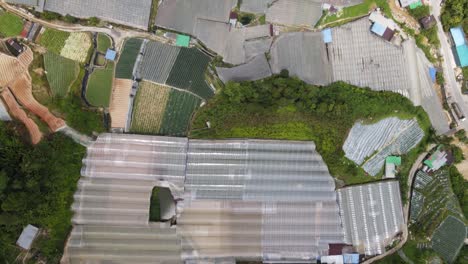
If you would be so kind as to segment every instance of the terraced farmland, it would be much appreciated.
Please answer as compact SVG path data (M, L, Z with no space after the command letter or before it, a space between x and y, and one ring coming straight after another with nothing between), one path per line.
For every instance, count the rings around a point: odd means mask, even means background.
M128 79L132 79L133 69L141 47L143 40L141 39L137 39L133 38L126 41L125 45L117 65L116 70L116 78Z
M179 53L167 80L168 85L187 90L196 94L203 98L210 98L214 93L205 80L205 72L211 59L196 48L182 48Z
M163 121L165 109L170 96L171 88L166 86L159 85L145 81L140 83L140 86L135 101L131 128L131 132L146 134L158 134L160 131L161 125Z
M0 11L0 37L11 37L19 35L21 33L23 26L23 21L19 17L7 12Z
M67 94L71 85L77 77L79 73L79 67L78 63L72 60L63 57L52 52L48 52L44 54L44 61L45 69L47 73L47 78L52 92L54 96L61 97L65 97Z
M43 45L47 50L55 53L60 54L62 50L65 45L66 41L70 35L70 33L49 28L45 30L45 31L41 36L39 40L39 44Z
M86 93L86 97L90 104L95 105L93 106L107 107L109 106L111 90L112 90L112 85L114 66L110 61L105 69L95 69L91 76L90 76Z
M462 246L467 235L467 230L466 226L464 222L452 216L448 216L444 221L437 229L434 234L432 238L432 247L445 261L449 263L453 263L457 256Z
M97 50L100 52L104 53L108 50L107 49L111 47L111 42L110 38L106 35L102 33L98 33L97 46Z
M135 133L150 134L166 135L177 136L183 136L187 134L187 130L192 114L201 102L199 98L189 93L177 90L170 87L144 81L141 84L136 98L131 127L130 131Z

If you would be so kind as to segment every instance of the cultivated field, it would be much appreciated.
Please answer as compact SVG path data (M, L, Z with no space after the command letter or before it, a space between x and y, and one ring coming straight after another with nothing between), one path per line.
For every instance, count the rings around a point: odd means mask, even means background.
M133 115L131 128L131 132L147 134L159 134L162 123L167 102L168 102L171 89L170 87L159 85L149 82L143 81L140 85L135 101L135 106L133 111Z
M175 90L172 90L170 94L169 99L166 105L163 122L159 134L163 135L180 136L185 136L187 133L188 127L193 113L197 108L202 100L188 93Z
M208 98L212 96L213 92L206 82L205 79L205 72L211 59L196 48L187 49L189 48L182 48L179 53L172 69L167 80L168 85L187 90L196 94L203 98Z
M130 93L132 86L132 81L127 79L114 79L109 110L111 118L111 128L125 128L127 121L127 116L129 108L130 100Z
M54 96L61 97L65 97L67 94L71 85L77 77L79 72L79 67L78 63L72 60L63 57L51 52L44 53L44 63L45 69L47 73L47 78L52 92Z
M111 41L108 36L102 33L98 33L97 46L97 50L100 52L104 53L108 50L107 49L111 47Z
M132 75L135 62L139 53L141 45L144 40L138 39L130 39L126 41L126 42L123 50L116 67L116 72L115 77L118 78L128 79L132 79Z
M91 47L92 43L90 35L87 33L71 33L69 37L66 39L65 44L60 53L61 56L83 63L86 62L88 52Z
M59 54L61 54L61 52L64 47L66 42L70 35L70 34L71 33L48 28L45 31L40 38L39 43L45 47L50 51Z
M131 132L147 134L156 134L163 135L182 136L186 135L191 116L200 103L200 99L192 94L174 89L170 87L144 81L141 85L137 95L134 108L131 128Z
M0 11L0 37L11 37L19 35L21 33L23 26L23 21L18 17L10 13L6 12Z
M112 84L114 67L113 63L109 62L105 69L95 69L91 76L90 76L86 93L86 97L89 102L90 103L95 106L108 107L110 99L110 95L112 88Z
M437 229L434 234L432 238L432 247L443 259L449 263L453 263L461 248L467 235L467 229L464 222L452 216L448 216L443 222Z

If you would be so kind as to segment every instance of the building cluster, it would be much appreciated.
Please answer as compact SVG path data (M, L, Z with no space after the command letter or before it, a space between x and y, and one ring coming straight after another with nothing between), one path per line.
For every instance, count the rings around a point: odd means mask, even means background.
M41 32L43 28L40 24L34 22L26 21L26 22L20 35L22 37L25 39L26 39L31 42L35 42Z
M441 145L439 145L435 151L425 160L424 159L424 164L423 171L426 172L433 172L438 170L444 166L452 164L454 160L453 154Z
M358 263L359 256L381 254L398 236L405 226L398 181L387 181L342 188L335 191L334 181L320 155L316 152L314 142L304 142L264 140L195 140L183 138L112 134L103 134L88 149L73 206L75 214L72 220L74 227L65 251L64 262L131 260L135 263L153 261L157 263L203 261L210 263L223 260L233 264L236 260L262 260L274 263L295 262L311 262L323 256L322 263L328 259L341 259L341 263ZM169 190L173 199L161 212L165 219L172 218L171 222L149 222L150 195L154 186ZM113 244L106 243L109 238Z

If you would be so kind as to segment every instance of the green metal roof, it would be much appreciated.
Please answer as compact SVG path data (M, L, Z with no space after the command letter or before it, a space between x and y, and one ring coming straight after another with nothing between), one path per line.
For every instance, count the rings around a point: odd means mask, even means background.
M468 66L468 46L466 43L460 46L457 46L456 49L458 57L460 64L461 68L462 67Z
M386 162L388 163L392 163L396 165L396 166L400 166L401 164L401 157L397 156L389 156L386 158Z
M182 35L178 34L176 40L176 46L187 47L189 47L190 40L190 36L184 35Z
M409 5L410 10L411 9L414 9L418 7L423 5L421 1L416 1L418 2L415 2Z

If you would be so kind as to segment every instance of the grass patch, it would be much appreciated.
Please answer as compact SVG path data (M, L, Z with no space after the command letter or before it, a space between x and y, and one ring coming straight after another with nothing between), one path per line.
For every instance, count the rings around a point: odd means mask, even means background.
M70 33L53 29L48 28L42 35L39 40L39 44L43 45L46 49L50 51L55 53L60 54L64 46L66 41L70 35Z
M97 44L97 49L99 52L106 53L107 49L109 49L111 46L111 41L109 37L105 34L101 33L98 33Z
M44 56L44 61L45 69L47 72L47 78L52 92L54 96L61 97L65 97L67 94L71 85L76 79L78 75L79 71L79 64L74 61L60 56L56 54L51 52L47 52Z
M158 197L159 187L154 187L152 191L151 199L150 204L149 222L157 222L161 221L160 210L160 202Z
M16 36L20 34L23 28L23 22L21 18L15 15L8 12L2 12L4 13L0 13L0 36L3 37L11 37Z
M283 78L278 75L264 80L253 82L229 83L204 107L197 112L191 128L190 137L197 138L252 138L302 140L311 140L316 143L317 149L324 159L332 175L342 180L347 184L352 184L376 180L379 178L366 176L362 169L344 157L342 146L350 129L357 120L370 120L374 123L384 117L393 116L417 117L427 135L430 124L426 113L419 107L415 107L407 98L395 93L384 91L374 91L357 87L340 82L324 87L309 85L296 78ZM416 156L410 153L404 163L412 164ZM211 124L211 129L205 128L208 120Z
M387 17L392 18L391 10L388 4L385 0L366 0L362 3L357 5L346 7L341 10L335 14L331 14L325 13L324 14L317 24L317 26L323 25L336 26L345 23L349 22L357 18L367 15L370 11L376 7L380 7L382 11ZM339 20L343 20L337 23L332 23Z
M110 99L110 95L112 88L112 84L114 69L114 64L109 61L105 69L95 69L93 73L90 76L86 93L86 97L89 102L90 103L95 106L108 107Z

